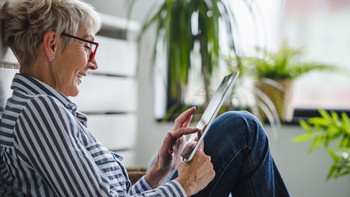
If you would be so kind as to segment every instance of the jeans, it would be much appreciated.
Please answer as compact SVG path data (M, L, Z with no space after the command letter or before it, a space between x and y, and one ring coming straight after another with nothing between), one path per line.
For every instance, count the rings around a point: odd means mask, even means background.
M205 145L204 152L210 156L216 173L215 177L208 185L205 189L193 196L197 197L227 197L231 193L232 196L246 197L282 197L289 196L287 189L275 164L269 149L268 139L262 126L258 119L248 112L242 111L237 111L233 112L227 112L218 117L211 126L204 140ZM175 179L177 175L176 171L170 179Z

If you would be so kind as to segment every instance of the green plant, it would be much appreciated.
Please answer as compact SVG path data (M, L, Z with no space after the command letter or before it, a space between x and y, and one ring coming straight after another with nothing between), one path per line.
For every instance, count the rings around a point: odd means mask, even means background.
M168 98L170 101L168 108L182 101L182 95L183 89L187 84L191 67L191 53L196 52L200 53L201 63L201 71L205 92L205 101L209 102L210 85L210 81L212 73L218 66L218 59L220 55L220 50L222 46L219 43L219 23L225 27L222 33L226 33L226 42L231 50L235 55L235 44L233 36L233 30L237 30L237 26L235 20L235 16L233 12L224 0L164 0L160 7L152 17L144 23L140 34L139 39L152 25L156 25L156 38L153 50L153 63L157 53L157 43L166 44L167 48L168 68ZM253 3L249 1L243 0L251 11ZM130 11L135 1L136 0L132 0L130 4Z
M310 61L302 61L302 57L303 51L289 46L286 41L283 41L279 47L278 51L274 52L263 48L257 48L256 56L252 57L242 57L242 64L241 69L243 69L247 76L251 76L255 81L253 90L260 93L255 97L257 103L261 103L271 110L265 110L262 113L260 108L259 110L264 117L268 111L270 111L277 118L275 111L277 111L277 114L282 122L287 122L292 120L294 112L294 109L292 104L293 98L293 86L294 80L304 74L315 71L324 71L339 72L343 70L338 67L333 65Z
M336 178L350 174L350 121L348 116L343 112L340 119L336 112L328 113L324 110L318 110L322 117L316 117L310 118L307 122L303 120L300 121L300 126L307 132L292 139L294 142L298 142L311 141L311 144L309 148L309 152L315 149L319 149L323 146L327 150L329 154L333 159L334 162L330 168L327 179Z
M246 57L242 58L244 67L247 73L259 79L265 78L277 80L286 79L294 79L302 75L311 71L336 71L340 69L333 65L324 64L316 62L306 61L301 61L302 50L293 48L289 46L286 41L284 41L277 52L272 52L261 48L257 48L257 52L260 57Z

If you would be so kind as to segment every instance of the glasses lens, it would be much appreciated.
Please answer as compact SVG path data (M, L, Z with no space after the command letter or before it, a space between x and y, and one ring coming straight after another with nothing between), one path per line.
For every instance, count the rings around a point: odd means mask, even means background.
M94 53L96 49L96 45L94 44L90 44L92 54L93 53Z

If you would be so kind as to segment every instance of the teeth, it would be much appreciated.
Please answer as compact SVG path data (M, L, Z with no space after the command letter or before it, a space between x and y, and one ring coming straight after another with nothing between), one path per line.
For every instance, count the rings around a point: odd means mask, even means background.
M78 73L77 77L78 75L78 79L79 77L81 79L83 75L80 73Z

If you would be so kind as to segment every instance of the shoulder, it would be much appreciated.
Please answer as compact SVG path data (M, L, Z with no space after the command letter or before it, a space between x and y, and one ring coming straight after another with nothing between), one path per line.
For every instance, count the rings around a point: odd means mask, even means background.
M17 100L17 104L18 106L20 115L34 115L38 117L45 115L54 114L58 113L60 111L66 111L66 109L64 105L57 99L52 96L48 95L36 95L32 96L26 96L21 98L24 100ZM16 101L15 99L12 101Z
M40 117L49 112L53 113L57 113L57 111L61 110L65 110L64 105L55 98L51 96L38 94L39 95L32 95L26 94L19 92L14 91L12 96L8 100L4 111L2 115L2 121L1 128L11 130L15 127L19 120L24 121L30 121L34 117Z
M33 97L27 101L26 105L21 112L18 117L15 123L13 131L15 143L16 147L21 150L25 150L29 148L24 146L30 145L41 144L43 148L43 144L67 144L77 135L78 131L78 127L73 115L70 112L63 104L53 97L44 95L40 95Z
M58 122L63 122L67 121L70 122L74 118L69 111L59 100L52 96L48 95L37 95L33 96L29 96L22 104L19 104L21 109L18 109L18 116L16 120L16 125L15 129L19 130L18 125L22 125L22 130L42 130L40 129L32 129L35 128L42 128L43 130L47 130L43 127L51 126L49 127L57 127Z

